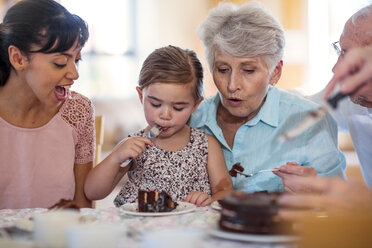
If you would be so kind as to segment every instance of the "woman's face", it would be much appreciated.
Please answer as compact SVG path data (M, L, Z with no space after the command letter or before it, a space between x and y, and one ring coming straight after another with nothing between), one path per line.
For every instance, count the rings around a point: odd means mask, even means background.
M65 87L71 86L79 76L77 69L78 69L78 63L81 57L80 53L81 49L77 46L77 42L75 42L74 46L65 52L48 54L40 53L31 54L24 72L25 80L28 85L30 90L36 97L41 102L45 105L51 107L59 106L67 97L68 91Z
M252 119L258 112L264 100L269 84L275 84L280 77L281 71L281 61L271 74L269 73L269 69L264 60L263 56L247 57L238 57L230 55L217 49L215 53L215 59L213 67L213 77L215 85L218 89L222 105L231 115L235 117Z

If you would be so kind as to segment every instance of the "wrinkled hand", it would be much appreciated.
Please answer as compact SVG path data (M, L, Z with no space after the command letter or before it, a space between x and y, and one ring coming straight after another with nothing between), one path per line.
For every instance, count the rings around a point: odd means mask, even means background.
M212 202L212 201L211 197L206 194L206 193L198 191L192 191L194 192L190 192L185 199L184 202L188 202L196 205L197 206L206 206L211 204Z
M309 166L300 166L298 163L294 162L287 162L286 164L279 167L277 171L273 171L273 173L282 178L282 180L284 187L285 191L294 193L303 192L307 192L311 189L304 187L304 186L297 183L296 179L307 177L316 177L317 175L317 171L313 168Z
M144 137L131 137L126 139L125 139L118 144L114 149L113 153L116 154L118 162L120 164L129 159L134 159L140 156L147 148L147 146L153 146L153 142L149 139Z
M278 203L285 206L295 207L289 210L288 208L280 210L279 215L286 219L294 219L303 217L312 212L314 213L320 210L324 210L330 213L336 213L350 211L354 212L363 211L372 211L372 191L368 189L365 185L357 181L345 181L339 178L324 178L319 177L315 178L298 178L293 180L297 185L311 189L311 193L285 194L278 198ZM295 210L295 208L306 208L309 210Z
M329 83L326 89L324 97L326 100L331 95L336 85L339 84L340 86L340 92L347 94L353 93L354 94L363 94L371 95L372 91L372 45L367 47L357 47L353 48L346 52L343 58L337 62L333 69L334 73L333 77Z

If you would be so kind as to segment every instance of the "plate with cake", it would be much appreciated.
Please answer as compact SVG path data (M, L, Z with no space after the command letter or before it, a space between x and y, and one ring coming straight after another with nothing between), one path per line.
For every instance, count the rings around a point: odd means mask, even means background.
M193 211L196 209L196 205L190 203L184 202L174 202L169 194L164 191L159 192L157 191L151 191L139 190L138 195L138 202L123 205L120 208L123 212L130 215L143 216L159 216L176 215L188 213Z
M221 207L220 216L218 224L218 228L214 228L209 231L210 235L222 238L242 241L261 242L294 242L300 239L295 234L292 222L281 219L278 215L279 206L277 203L277 198L282 193L270 193L266 191L253 193L235 192L232 194L219 201Z

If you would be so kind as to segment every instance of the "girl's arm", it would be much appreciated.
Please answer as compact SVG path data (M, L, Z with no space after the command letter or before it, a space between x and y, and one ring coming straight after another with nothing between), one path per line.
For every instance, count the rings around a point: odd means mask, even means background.
M92 206L92 201L91 201L85 196L84 189L84 184L86 179L89 172L92 168L93 166L93 162L88 162L90 163L82 164L75 164L74 167L75 186L75 190L74 201L79 207L86 207L91 208Z
M107 157L95 167L90 171L87 177L84 188L87 198L93 200L97 200L105 198L109 194L110 194L116 185L129 169L133 165L133 161L127 166L123 168L119 166L125 161L130 158L134 159L141 155L146 149L146 146L153 145L152 141L150 139L142 137L132 137L122 140Z
M213 137L207 134L208 140L208 158L207 169L211 186L212 192L212 201L220 200L225 196L233 191L234 191L232 181L227 169L223 153L220 145L217 140Z

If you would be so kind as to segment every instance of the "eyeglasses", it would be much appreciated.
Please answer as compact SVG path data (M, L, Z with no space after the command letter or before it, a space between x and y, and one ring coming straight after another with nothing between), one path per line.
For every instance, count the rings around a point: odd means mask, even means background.
M342 55L343 53L344 55L344 51L341 49L339 41L335 41L337 42L333 42L332 45L338 56Z

